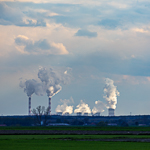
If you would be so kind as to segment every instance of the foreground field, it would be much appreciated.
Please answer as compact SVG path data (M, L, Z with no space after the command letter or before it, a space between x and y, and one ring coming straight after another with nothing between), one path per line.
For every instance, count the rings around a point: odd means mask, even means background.
M12 149L19 150L58 150L89 150L93 149L102 150L140 150L149 150L150 146L150 143L146 143L128 142L110 142L92 141L79 141L71 140L67 141L61 140L43 139L9 139L5 140L0 140L0 148L3 150L14 150Z
M1 127L0 130L0 150L14 150L12 149L19 150L50 150L48 149L57 150L89 150L93 149L102 150L148 150L150 149L150 128L148 127L124 127L126 128L118 127ZM61 133L61 135L57 134L58 135L54 134L56 132ZM24 132L24 135L20 134ZM42 133L46 133L43 136ZM90 134L90 133L94 133L95 134ZM31 134L34 133L34 135ZM53 134L48 134L51 133ZM74 133L76 134L71 134ZM123 134L118 134L121 133Z
M78 130L85 131L150 131L150 127L104 127L92 126L94 127L88 126L63 126L59 127L61 126L57 126L41 127L9 127L5 126L7 127L0 127L0 130L69 130L74 131Z
M75 140L90 139L88 140L93 139L150 139L150 135L0 135L0 140L18 140L22 139L26 140L39 139L43 140L44 139L56 139Z

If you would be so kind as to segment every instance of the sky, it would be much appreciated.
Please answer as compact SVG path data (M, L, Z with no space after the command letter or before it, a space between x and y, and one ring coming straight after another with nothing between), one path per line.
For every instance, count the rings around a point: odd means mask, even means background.
M106 104L104 88L106 83L106 78L112 79L114 85L118 91L117 101L115 113L117 116L122 115L150 115L150 54L149 48L150 46L150 0L111 0L48 0L0 0L0 115L28 115L28 99L27 95L19 85L21 81L32 79L39 81L38 74L39 68L52 68L57 72L67 74L69 78L67 84L61 84L62 90L52 97L52 114L55 114L56 107L61 104L63 100L71 100L74 111L81 101L88 105L92 111L96 101L100 101L104 104ZM48 98L46 94L39 96L33 93L32 98L32 109L40 105L48 107ZM109 115L106 106L100 115L105 116Z

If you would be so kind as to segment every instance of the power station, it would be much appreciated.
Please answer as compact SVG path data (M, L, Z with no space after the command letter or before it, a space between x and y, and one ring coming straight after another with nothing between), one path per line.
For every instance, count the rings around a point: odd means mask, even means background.
M115 116L115 109L111 108L109 108L108 111L108 116Z

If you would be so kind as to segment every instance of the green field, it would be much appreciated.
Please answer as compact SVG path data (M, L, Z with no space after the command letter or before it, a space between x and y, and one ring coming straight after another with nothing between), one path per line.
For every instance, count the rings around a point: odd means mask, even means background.
M100 150L149 150L150 148L150 143L146 143L128 142L109 142L91 141L79 141L71 140L67 141L63 140L42 139L8 139L6 140L0 140L0 149L3 150L97 150L95 149Z
M0 130L82 130L86 131L84 130L91 131L89 130L93 131L91 130L108 131L150 131L150 127L100 127L94 126L96 127L82 126L72 126L64 127L60 127L54 126L56 127L0 127Z
M0 150L150 150L150 143L146 142L116 142L93 141L91 140L100 139L150 139L150 135L0 135ZM150 131L150 127L79 127L75 126L77 127L0 127L0 130L89 130L94 130L99 131L97 130L106 131Z

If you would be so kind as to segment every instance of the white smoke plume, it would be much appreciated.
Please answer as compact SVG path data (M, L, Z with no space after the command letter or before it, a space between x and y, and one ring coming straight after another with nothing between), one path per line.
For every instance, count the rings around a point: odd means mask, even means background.
M54 96L56 94L61 91L62 88L60 84L65 84L69 81L65 81L70 79L70 75L66 71L62 73L59 73L55 71L51 68L47 69L48 68L40 68L38 72L38 75L39 81L34 79L30 79L25 81L26 82L20 81L20 87L25 89L24 90L24 92L28 95L26 96L30 96L35 93L36 95L41 96L45 95L47 92L47 96L50 97Z
M58 105L56 109L54 110L57 112L62 112L63 115L66 113L72 114L73 112L73 106L68 106L69 103L74 103L72 96L71 98L67 100L68 99L62 100L61 98L60 103L61 101L62 105Z
M104 103L98 100L99 101L95 101L95 105L92 110L92 112L93 114L100 113L104 112L104 109L106 106Z
M31 97L34 92L36 95L40 95L41 96L45 94L45 85L33 79L29 79L29 80L24 81L26 82L20 81L20 87L23 88L24 88L24 92L26 93L28 97Z
M57 85L52 85L54 86L50 85L50 86L46 91L48 97L52 97L53 96L59 92L60 92L62 88L59 84Z
M62 88L60 84L66 84L66 80L69 78L66 70L65 73L61 74L60 74L52 69L52 68L47 69L45 68L40 68L38 73L38 77L47 87L47 88L46 92L48 97L52 97L53 96L59 92L60 92Z
M120 96L120 93L118 91L116 86L114 86L114 81L108 78L106 78L105 81L104 93L105 95L104 94L103 99L104 97L107 103L106 107L109 108L115 109L116 108L117 100L117 96Z
M81 112L82 114L87 113L91 113L91 110L89 106L87 106L89 105L82 101L84 100L81 100L79 104L80 105L75 106L78 107L74 110L74 114L75 113Z

